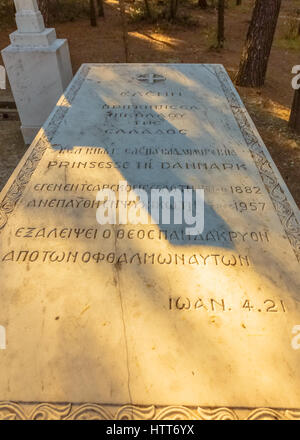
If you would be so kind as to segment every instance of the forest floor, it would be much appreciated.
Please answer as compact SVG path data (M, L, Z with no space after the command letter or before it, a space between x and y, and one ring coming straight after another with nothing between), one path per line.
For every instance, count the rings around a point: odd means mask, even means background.
M216 13L215 9L201 10L197 6L187 5L180 8L180 20L175 25L166 22L154 23L129 19L128 28L129 62L182 63L219 63L223 64L233 80L238 67L242 48L250 21L252 0L243 0L243 5L226 9L226 42L223 50L214 49L216 29ZM267 147L299 207L300 207L300 137L289 129L287 124L294 91L291 86L292 66L299 64L300 38L296 39L288 38L292 25L288 17L295 16L295 4L300 5L298 0L285 0L282 7L278 27L270 58L265 86L258 89L237 87L239 92ZM92 29L87 18L54 25L59 38L68 38L74 72L84 63L97 62L121 63L126 61L120 17L117 0L105 0L105 18L99 18L98 27ZM25 150L17 121L0 121L0 189L2 188ZM0 30L0 50L9 44L8 34L15 29ZM130 4L126 4L129 13Z

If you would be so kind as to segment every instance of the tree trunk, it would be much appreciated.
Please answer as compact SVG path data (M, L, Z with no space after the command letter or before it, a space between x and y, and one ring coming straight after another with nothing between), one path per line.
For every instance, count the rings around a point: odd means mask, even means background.
M296 90L295 90L292 107L289 122L289 126L293 129L298 133L300 134L300 89Z
M177 15L178 7L178 0L170 0L170 12L169 16L171 21L175 20Z
M49 8L48 1L50 0L38 0L38 6L40 11L43 16L46 28L49 24Z
M256 0L251 21L243 50L238 73L235 79L236 84L242 86L255 87L259 87L264 84L268 63L278 18L281 4L281 0Z
M224 25L225 17L225 0L218 0L218 33L217 37L218 41L218 46L219 48L223 48L225 39L225 34L224 36L225 28L225 23Z
M98 5L97 0L90 0L90 22L93 27L97 26L98 7Z
M152 15L149 2L148 0L144 0L146 12L147 12L147 15L150 19L152 16Z
M236 0L236 5L238 6L242 4L242 0Z
M97 0L98 12L98 16L100 17L104 17L104 9L103 0Z
M198 0L198 6L202 9L206 9L208 7L207 0Z

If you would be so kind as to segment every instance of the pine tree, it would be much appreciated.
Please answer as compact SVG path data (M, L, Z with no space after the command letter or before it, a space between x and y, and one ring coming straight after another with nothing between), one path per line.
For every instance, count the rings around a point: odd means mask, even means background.
M251 21L243 50L238 73L235 80L236 84L241 86L258 87L262 86L264 83L270 54L279 14L281 4L281 0L256 0Z
M97 21L98 13L98 4L97 0L90 0L90 20L91 26L95 27L96 26L98 25Z

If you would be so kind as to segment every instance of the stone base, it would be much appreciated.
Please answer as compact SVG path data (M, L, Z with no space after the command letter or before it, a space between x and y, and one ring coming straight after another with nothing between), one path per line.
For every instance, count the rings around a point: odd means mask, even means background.
M48 47L23 47L14 45L10 45L2 51L2 55L10 83L22 124L22 130L24 137L25 143L31 143L39 128L43 125L72 78L72 70L67 40L57 39Z
M39 33L23 33L16 31L10 34L10 39L13 46L33 46L33 49L37 47L48 47L53 44L56 40L56 33L54 28L49 28Z

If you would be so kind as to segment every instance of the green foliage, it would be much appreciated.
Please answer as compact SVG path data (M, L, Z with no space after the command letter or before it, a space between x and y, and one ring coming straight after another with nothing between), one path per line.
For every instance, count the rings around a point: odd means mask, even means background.
M169 1L163 0L148 0L149 12L147 9L145 0L137 0L130 6L130 12L129 16L130 20L134 22L146 20L146 21L155 22L160 20L166 18L167 11L169 10Z
M217 36L217 31L215 27L210 26L205 29L203 37L206 44L209 49L216 49L218 45Z
M135 0L134 3L131 3L129 11L129 19L133 22L145 21L152 22L163 22L170 19L170 0L148 0L149 12L145 0ZM177 14L176 19L176 23L188 26L196 26L198 22L193 18L192 13L187 12L183 13L179 9L183 7L187 8L191 8L196 7L194 0L179 0L178 5L179 12ZM130 3L128 1L127 5Z
M279 31L279 37L276 39L275 44L278 47L285 49L296 50L300 50L300 20L292 17L285 19L281 25Z
M299 51L300 49L300 36L294 39L283 39L285 38L278 39L275 41L275 45L280 48L287 50L287 49L292 50Z

